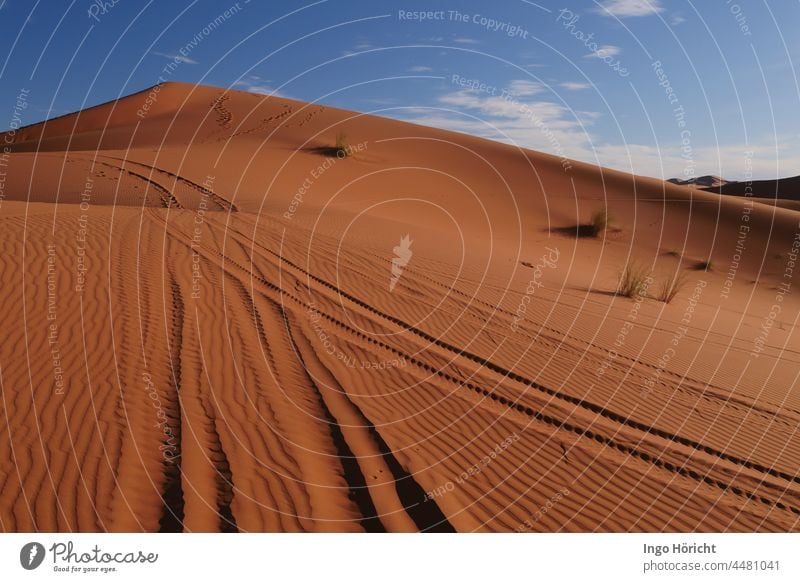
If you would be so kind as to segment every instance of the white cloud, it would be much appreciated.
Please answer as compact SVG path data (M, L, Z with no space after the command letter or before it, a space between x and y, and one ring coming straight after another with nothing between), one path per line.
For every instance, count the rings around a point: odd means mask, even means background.
M518 97L530 96L541 93L545 88L539 83L528 80L512 80L509 84L508 91Z
M772 137L755 141L748 146L727 145L718 147L703 145L694 147L687 158L678 141L664 141L658 145L634 143L610 144L599 141L591 132L594 123L600 116L598 112L572 110L560 104L545 101L507 99L501 96L467 90L443 94L437 101L436 107L407 109L397 115L404 120L490 139L636 174L664 179L713 174L732 180L742 180L747 166L747 151L753 152L750 162L755 179L770 178L800 174L800 161L791 165L790 161L800 160L800 146L795 136Z
M234 82L234 86L251 93L255 93L277 97L281 97L285 96L271 87L270 82L259 77L259 76L252 75Z
M672 26L676 26L681 24L687 20L682 16L677 14L671 18L670 22Z
M453 42L460 44L465 44L470 45L479 44L479 41L475 39L467 37L454 37Z
M660 12L664 10L660 3L660 0L606 0L597 11L606 16L615 16L619 18L630 17L646 16Z
M800 174L800 163L796 162L792 166L787 160L800 160L800 147L788 137L772 138L763 139L747 146L742 145L706 146L694 148L689 159L682 156L680 145L665 145L660 147L637 144L607 145L598 146L594 151L599 164L632 173L665 179L674 178L685 179L689 177L712 174L719 175L728 180L743 180L749 163L755 179L763 179L790 176ZM748 151L753 153L748 163Z
M576 82L562 82L559 86L568 90L575 91L590 89L591 87L590 83Z
M167 58L176 62L187 64L198 64L198 62L188 57L179 55L154 51L150 54Z
M545 101L533 102L522 101L506 98L501 96L481 95L473 91L466 90L445 95L438 100L442 105L450 106L459 111L467 111L488 122L509 129L514 129L513 134L519 136L523 135L518 129L532 129L538 131L533 123L537 118L546 121L549 128L558 130L573 129L578 125L578 121L568 119L568 110L561 105ZM512 125L505 125L498 123L503 120L511 120Z
M431 72L434 70L432 67L417 65L419 66L413 66L408 70L411 72L421 73L426 72Z
M623 51L620 47L613 45L602 45L594 52L584 55L584 58L602 58L619 55Z
M591 139L581 123L591 123L593 114L581 115L573 113L563 105L546 101L536 101L529 98L545 89L539 84L528 80L516 80L508 84L505 95L464 90L448 93L438 98L438 107L404 111L405 120L496 140L557 155L575 158L589 149Z

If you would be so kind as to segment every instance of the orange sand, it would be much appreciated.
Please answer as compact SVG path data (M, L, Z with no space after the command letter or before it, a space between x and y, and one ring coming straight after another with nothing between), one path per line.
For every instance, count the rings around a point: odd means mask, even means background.
M299 102L213 88L171 83L104 105L18 131L9 157L0 207L2 254L0 385L0 527L4 531L789 531L800 530L798 297L780 293L800 215L788 208L695 190L575 162L566 172L557 158L459 134ZM672 302L616 296L617 279L628 257L654 273L649 295L677 271L687 280ZM578 226L607 204L613 226L598 238L575 236ZM331 148L339 131L347 134L353 154L341 160ZM737 268L731 268L744 223L749 229ZM710 257L711 271L695 270Z

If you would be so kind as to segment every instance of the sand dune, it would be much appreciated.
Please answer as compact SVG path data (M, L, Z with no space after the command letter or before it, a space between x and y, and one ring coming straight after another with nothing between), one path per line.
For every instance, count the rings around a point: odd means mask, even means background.
M720 176L712 175L705 175L687 179L671 178L666 181L670 183L679 185L709 189L715 188L717 189L731 183Z
M784 290L800 218L794 210L633 176L576 162L565 172L559 158L458 134L311 104L209 87L172 83L0 137L11 142L0 209L3 342L0 348L3 429L0 433L0 526L5 531L789 531L800 530L798 300ZM615 295L620 271L629 259L653 274L647 299ZM612 226L598 237L581 236L594 211L608 206ZM680 272L685 283L670 304L656 299L658 285ZM350 155L339 157L334 146L338 133L346 133Z
M760 202L794 210L800 210L800 176L775 180L758 180L747 182L733 182L709 188L707 190L726 195L752 197Z

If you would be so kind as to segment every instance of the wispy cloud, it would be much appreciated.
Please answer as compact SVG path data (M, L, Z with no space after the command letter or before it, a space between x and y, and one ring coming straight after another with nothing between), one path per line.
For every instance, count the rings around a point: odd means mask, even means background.
M580 82L563 82L559 84L559 86L568 90L574 91L585 90L591 88L591 84Z
M431 72L434 70L432 67L419 65L417 66L412 66L409 70L409 72L422 73L427 72Z
M459 44L472 45L479 44L479 41L475 39L467 37L455 37L452 41Z
M154 50L151 54L172 60L180 63L196 65L198 62L188 57L176 54L166 53L155 51Z
M345 50L341 52L341 56L346 57L353 56L359 53L375 48L371 42L365 40L361 40L354 45L352 49Z
M682 16L678 14L676 14L671 18L670 22L672 26L676 26L681 24L687 20Z
M789 136L780 137L773 136L747 145L709 146L699 147L693 150L691 160L687 160L679 144L646 145L638 144L600 145L593 151L599 164L628 172L665 179L674 178L684 179L690 176L712 174L731 180L744 180L749 166L757 180L800 174L800 164L790 165L787 160L800 160L800 148ZM745 161L751 155L752 159L747 165Z
M234 82L234 86L248 92L279 97L284 97L284 95L274 89L271 85L269 80L265 80L258 76L254 75L251 75L243 79Z
M646 16L661 12L665 9L660 5L660 0L608 0L600 5L598 12L606 16L614 16L620 18Z
M509 92L518 97L531 96L543 92L544 88L540 83L528 80L513 80L509 83L508 88Z
M620 47L613 45L603 45L594 52L584 55L584 58L602 58L619 55L623 51Z
M588 150L591 139L584 127L584 123L591 123L593 115L579 116L560 104L530 98L545 90L540 84L527 80L515 80L507 83L505 97L499 93L482 93L471 90L461 90L444 94L437 99L436 107L405 111L404 118L408 121L474 135L560 155L575 157Z
M572 110L561 104L535 99L508 99L499 95L468 90L460 90L441 95L432 106L405 110L397 116L408 121L495 140L636 174L665 179L675 177L684 178L688 170L698 175L716 174L732 180L743 179L747 151L753 151L752 168L755 175L761 178L800 174L800 165L790 166L786 160L800 160L800 149L794 136L784 136L776 142L776 137L754 140L749 146L711 146L697 145L688 161L679 141L661 141L656 144L628 143L609 143L601 141L592 132L593 125L600 116L597 112ZM512 82L505 89L513 95Z

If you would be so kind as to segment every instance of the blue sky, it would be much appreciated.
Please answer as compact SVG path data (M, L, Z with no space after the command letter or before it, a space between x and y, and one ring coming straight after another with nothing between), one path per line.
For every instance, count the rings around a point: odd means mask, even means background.
M0 126L10 127L20 92L26 90L23 125L113 99L166 80L202 83L282 95L472 133L560 155L658 177L720 174L730 179L743 179L751 169L756 179L800 174L800 38L800 1L574 0L556 2L454 0L450 2L365 0L152 2L128 0L79 0L71 1L0 0Z

